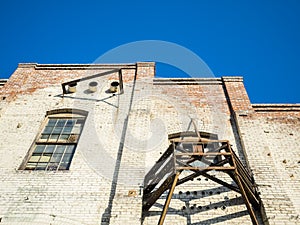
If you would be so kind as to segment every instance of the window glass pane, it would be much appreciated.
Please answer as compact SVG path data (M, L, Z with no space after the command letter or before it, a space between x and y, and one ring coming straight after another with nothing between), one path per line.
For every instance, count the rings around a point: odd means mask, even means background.
M58 153L62 154L63 153L66 146L64 145L58 145L56 148L55 153L57 154Z
M77 125L75 125L72 130L72 133L75 134L79 134L81 129L81 127Z
M68 140L70 135L66 134L62 134L64 135L60 135L59 140L66 141Z
M29 162L38 162L40 158L40 155L32 155L29 160Z
M54 128L52 133L56 134L60 134L62 132L63 128L64 127L56 127Z
M66 124L67 127L71 127L75 124L75 120L71 120L69 119Z
M37 145L35 148L34 153L42 153L45 147L45 145Z
M41 136L40 140L43 141L47 141L49 137L49 135L43 135L45 134L41 135Z
M34 170L37 164L38 163L27 163L25 170Z
M49 119L47 126L55 126L55 125L57 121L57 119Z
M51 157L52 156L48 154L46 155L42 155L39 161L40 162L49 162Z
M54 151L55 145L47 145L45 150L44 153L53 153Z
M59 163L61 161L62 155L63 154L53 154L51 159L50 162L57 163Z
M58 163L49 163L47 169L47 170L52 171L56 171L58 167Z
M70 163L71 158L72 154L64 154L62 161L62 163Z
M69 164L65 163L61 163L59 167L59 170L67 170L69 168Z
M51 133L53 129L53 127L52 126L49 126L45 127L45 128L43 132L43 134L51 134Z
M70 134L72 130L72 127L66 127L64 128L62 133L65 134Z
M74 147L76 146L72 145L68 145L66 149L65 153L73 153Z
M65 119L59 119L56 125L56 126L63 127L65 124L67 120Z
M59 136L60 135L54 134L52 134L49 139L51 141L57 141L57 140Z
M76 124L77 125L78 125L82 126L84 122L85 121L81 119L77 119Z
M45 170L46 166L47 168L47 163L38 163L36 167L36 170Z

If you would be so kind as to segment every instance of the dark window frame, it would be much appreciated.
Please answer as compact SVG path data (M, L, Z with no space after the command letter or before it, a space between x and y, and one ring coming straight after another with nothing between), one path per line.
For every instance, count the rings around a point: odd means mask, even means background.
M35 139L21 165L19 170L38 171L62 171L69 170L81 135L82 133L87 116L87 112L82 110L68 109L59 109L57 110L48 111L45 118L40 127L38 134ZM48 139L42 139L43 135L48 135ZM56 140L49 138L56 136ZM52 125L52 130L50 131Z

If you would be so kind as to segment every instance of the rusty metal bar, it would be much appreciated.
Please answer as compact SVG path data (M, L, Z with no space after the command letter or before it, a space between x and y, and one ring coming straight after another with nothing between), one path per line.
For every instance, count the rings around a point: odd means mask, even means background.
M161 216L159 220L158 225L162 225L165 219L166 215L171 199L178 180L179 176L181 172L177 172L174 178L173 183L170 189L164 206Z

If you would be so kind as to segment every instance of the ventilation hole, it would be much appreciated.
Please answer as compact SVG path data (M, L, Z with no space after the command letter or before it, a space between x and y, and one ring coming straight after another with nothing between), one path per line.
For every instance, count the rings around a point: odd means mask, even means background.
M208 206L206 206L207 211L209 209L211 208Z
M196 195L197 195L197 191L194 191L193 194Z
M183 194L182 193L182 191L179 191L179 195Z
M202 206L198 206L198 209L201 210L202 208Z
M219 191L217 191L217 194L221 194L221 192Z
M193 206L189 207L192 209L190 210L194 210L195 207Z
M2 97L2 100L5 100L6 98L7 97Z
M202 195L205 195L205 193L206 192L202 191Z
M292 136L293 136L293 133L288 134Z
M182 210L185 210L187 208L184 206L183 205Z
M218 209L217 205L216 207L215 205L214 209Z
M190 192L188 191L187 190L186 195L190 195Z
M222 206L221 209L224 210L227 208L224 206Z
M212 195L214 193L211 191L210 190L209 195Z
M208 178L205 178L205 181L208 181Z
M201 178L197 178L198 181L201 181Z
M226 200L230 199L226 196L223 198Z

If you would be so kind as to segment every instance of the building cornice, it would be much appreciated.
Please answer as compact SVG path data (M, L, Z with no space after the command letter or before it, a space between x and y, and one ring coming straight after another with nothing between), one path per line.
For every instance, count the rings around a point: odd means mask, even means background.
M87 70L92 69L90 70L105 69L135 69L137 64L47 64L29 63L19 63L18 66L18 68L33 68L36 70Z

